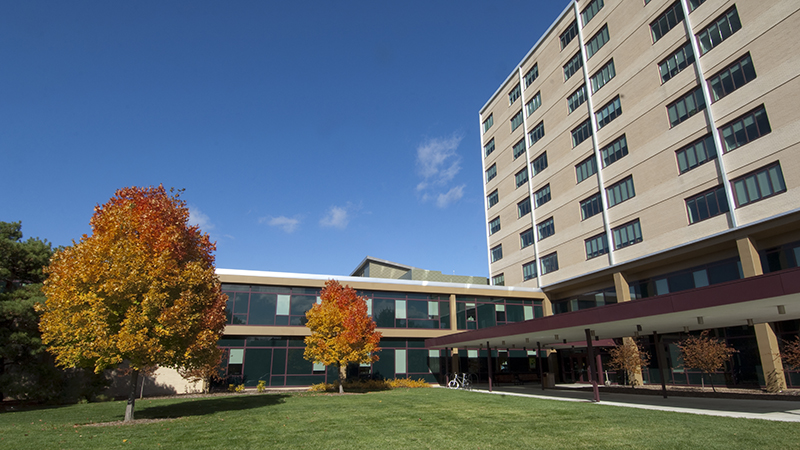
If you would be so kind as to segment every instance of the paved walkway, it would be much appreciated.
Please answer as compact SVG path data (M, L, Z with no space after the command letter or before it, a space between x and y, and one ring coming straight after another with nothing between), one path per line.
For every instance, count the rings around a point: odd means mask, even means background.
M800 422L800 401L735 399L696 397L670 397L665 399L660 395L605 393L600 387L600 404L605 405L687 413L718 416L793 422ZM493 392L488 392L488 385L478 385L473 392L497 395L509 395L560 401L586 402L591 403L594 395L590 392L567 388L542 390L540 385L505 385L494 387Z

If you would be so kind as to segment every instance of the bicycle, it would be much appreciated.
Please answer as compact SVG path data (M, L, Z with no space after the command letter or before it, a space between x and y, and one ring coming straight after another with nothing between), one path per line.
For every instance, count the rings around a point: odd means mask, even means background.
M472 375L468 373L462 373L460 377L459 374L453 374L453 378L448 382L448 388L453 389L460 389L471 390L472 384Z

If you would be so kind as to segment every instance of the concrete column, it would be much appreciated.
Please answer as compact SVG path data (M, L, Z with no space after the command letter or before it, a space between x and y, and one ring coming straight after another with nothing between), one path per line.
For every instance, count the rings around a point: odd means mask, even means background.
M451 320L450 329L453 331L457 331L457 317L456 298L456 294L451 294L449 300L450 322Z
M459 352L458 348L454 348L452 349L451 350L451 363L452 373L456 374L460 373L460 363Z
M621 272L617 272L613 274L614 283L618 302L626 302L631 301L629 284L625 275ZM629 373L627 374L631 382L635 385L644 385L641 368L638 370L633 373ZM623 345L629 345L636 346L636 341L631 337L623 337Z
M767 390L771 392L778 392L787 388L777 338L773 329L769 323L759 323L754 325L759 354L761 360L763 373Z
M774 392L786 389L786 383L777 338L772 327L769 323L759 323L754 326L763 375L767 390ZM762 275L763 270L755 241L751 237L747 236L736 241L738 251L742 267L743 274L745 278Z
M542 301L543 311L543 315L544 317L551 316L553 315L552 304L548 296L546 294Z

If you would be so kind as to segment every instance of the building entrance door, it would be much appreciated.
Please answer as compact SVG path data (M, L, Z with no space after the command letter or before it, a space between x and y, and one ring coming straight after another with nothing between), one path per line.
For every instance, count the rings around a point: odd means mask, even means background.
M588 376L588 361L585 353L571 353L562 358L562 368L564 375L564 381L568 383L587 382L589 381Z

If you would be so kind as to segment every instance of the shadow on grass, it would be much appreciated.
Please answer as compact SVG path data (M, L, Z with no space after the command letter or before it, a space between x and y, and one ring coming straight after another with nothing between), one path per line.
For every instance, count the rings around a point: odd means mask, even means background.
M218 412L246 410L272 406L284 403L288 395L278 394L253 395L198 399L190 399L166 405L144 406L137 405L135 413L136 419L158 419L208 415Z

